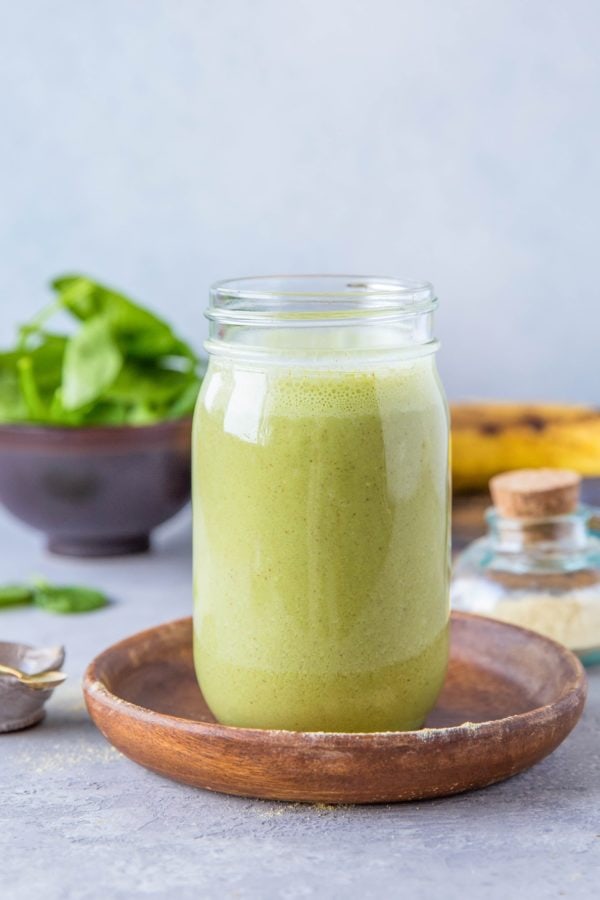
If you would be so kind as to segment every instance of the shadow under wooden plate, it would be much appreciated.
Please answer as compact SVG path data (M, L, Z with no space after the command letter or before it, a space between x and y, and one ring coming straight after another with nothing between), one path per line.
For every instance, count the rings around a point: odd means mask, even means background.
M283 800L335 803L393 802L448 795L496 783L526 769L553 751L573 728L582 713L586 692L585 674L577 658L561 646L531 632L481 617L453 612L450 664L444 690L424 729L419 731L361 734L313 733L235 728L217 724L203 700L194 675L191 619L178 620L140 633L107 649L90 664L84 678L84 692L91 717L108 740L129 758L160 774L194 786L238 795Z

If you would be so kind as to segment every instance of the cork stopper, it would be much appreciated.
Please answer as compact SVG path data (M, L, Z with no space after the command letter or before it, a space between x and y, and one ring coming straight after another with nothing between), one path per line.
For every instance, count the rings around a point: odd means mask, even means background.
M575 511L578 504L581 478L575 471L555 469L542 468L517 470L500 474L490 479L490 490L493 502L501 516L510 518L535 519L569 514Z

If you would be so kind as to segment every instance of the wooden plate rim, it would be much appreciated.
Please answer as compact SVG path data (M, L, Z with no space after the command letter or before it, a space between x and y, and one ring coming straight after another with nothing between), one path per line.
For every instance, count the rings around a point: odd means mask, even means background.
M172 620L136 633L111 645L95 657L87 667L83 679L84 694L117 714L122 714L125 707L134 718L153 725L167 726L181 733L192 733L232 740L287 745L327 745L329 749L336 745L347 746L350 741L356 746L367 743L371 750L380 745L399 747L421 743L451 744L463 740L466 733L483 738L496 735L505 729L528 728L559 719L584 705L587 694L587 679L581 662L571 651L557 642L524 628L470 613L452 611L451 618L456 621L465 620L490 621L496 626L526 633L528 640L546 643L571 667L572 677L566 681L563 694L552 702L521 713L477 723L464 722L459 725L440 727L427 727L414 731L356 732L316 732L247 728L184 718L167 713L162 713L136 704L113 693L100 678L97 671L107 656L162 629L181 626L191 621L191 617Z

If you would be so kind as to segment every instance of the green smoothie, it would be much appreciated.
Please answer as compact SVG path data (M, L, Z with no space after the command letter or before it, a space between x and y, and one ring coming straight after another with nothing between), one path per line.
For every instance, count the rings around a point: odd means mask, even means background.
M360 370L234 363L213 358L196 410L194 444L195 665L205 699L219 722L238 726L315 731L377 731L418 729L434 704L445 678L448 638L448 428L446 408L432 356Z

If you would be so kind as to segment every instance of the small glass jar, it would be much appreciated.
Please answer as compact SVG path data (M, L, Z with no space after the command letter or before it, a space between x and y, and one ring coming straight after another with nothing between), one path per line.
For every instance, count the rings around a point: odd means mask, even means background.
M250 278L218 283L211 291L209 365L195 413L193 451L194 580L195 584L194 641L196 671L205 699L218 720L229 725L311 731L381 731L420 728L444 681L448 653L449 561L448 415L433 356L438 346L431 331L436 299L430 284L385 279L315 276L284 278Z
M554 515L539 515L525 518L505 515L494 506L487 511L487 535L473 542L455 561L451 589L451 605L456 609L485 615L531 629L569 646L587 666L600 662L600 540L589 532L588 525L593 510L579 506L571 512Z

